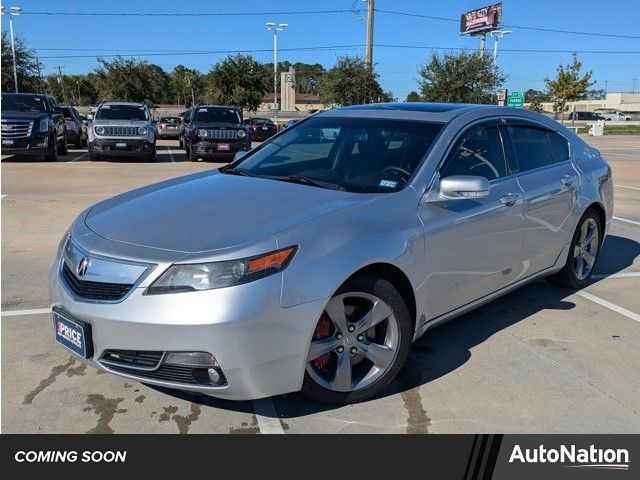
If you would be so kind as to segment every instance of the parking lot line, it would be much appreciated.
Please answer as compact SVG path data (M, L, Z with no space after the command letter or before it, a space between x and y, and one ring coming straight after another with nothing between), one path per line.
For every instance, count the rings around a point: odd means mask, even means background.
M614 185L614 187L619 188L624 188L629 189L636 190L640 191L640 187L629 186L625 185Z
M612 218L619 221L628 223L640 226L640 222L632 220L621 218L622 217L613 216Z
M594 295L589 293L585 291L578 291L576 294L586 299L596 303L604 307L623 315L628 318L640 323L640 315L633 312Z
M640 272L620 272L622 273L606 274L597 274L592 276L592 279L596 280L607 279L614 279L631 278L635 278L640 277Z
M87 156L89 153L90 152L86 152L75 158L74 159L67 162L65 163L70 163L78 161L83 158Z
M2 311L0 314L1 317L23 316L30 315L43 314L47 314L51 312L51 308L38 308L36 309L14 310Z
M269 398L264 398L252 401L254 410L260 431L261 434L285 434L277 415L273 401Z

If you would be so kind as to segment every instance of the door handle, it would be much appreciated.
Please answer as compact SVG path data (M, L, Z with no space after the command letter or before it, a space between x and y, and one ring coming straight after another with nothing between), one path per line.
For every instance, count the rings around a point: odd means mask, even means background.
M566 175L561 178L561 180L562 184L568 187L572 186L573 182L573 178L569 175Z
M516 203L518 198L519 198L518 194L512 193L508 193L500 198L500 201L503 205L508 206L512 206Z

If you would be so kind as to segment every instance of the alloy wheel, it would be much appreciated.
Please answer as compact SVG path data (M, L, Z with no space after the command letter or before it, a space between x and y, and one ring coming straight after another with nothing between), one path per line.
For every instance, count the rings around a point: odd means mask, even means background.
M580 228L580 232L577 240L574 246L574 270L576 275L579 280L583 280L588 277L592 270L597 256L599 245L599 237L598 224L595 219L588 217L584 221Z
M332 297L319 320L308 353L306 371L316 383L329 390L340 392L347 392L364 389L384 375L395 361L400 341L400 336L398 322L391 308L381 299L374 295L363 292L349 292Z

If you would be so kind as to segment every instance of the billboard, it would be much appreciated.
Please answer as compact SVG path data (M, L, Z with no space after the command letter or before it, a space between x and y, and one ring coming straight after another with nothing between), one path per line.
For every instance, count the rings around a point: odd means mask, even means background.
M502 3L498 3L461 14L460 34L474 34L496 29L501 21L502 13Z

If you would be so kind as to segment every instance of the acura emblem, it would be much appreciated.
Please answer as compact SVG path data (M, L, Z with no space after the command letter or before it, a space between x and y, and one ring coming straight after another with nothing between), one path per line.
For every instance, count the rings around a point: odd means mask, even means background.
M80 261L77 268L77 274L80 278L81 277L85 276L90 265L90 260L85 257L80 260Z

